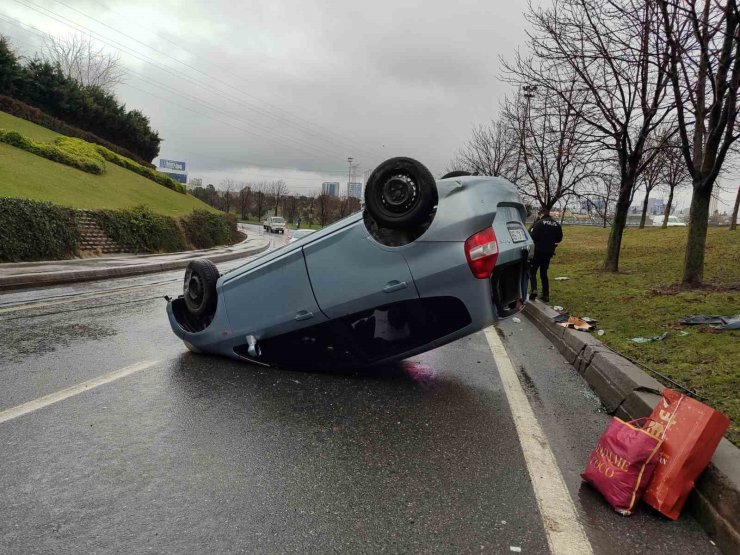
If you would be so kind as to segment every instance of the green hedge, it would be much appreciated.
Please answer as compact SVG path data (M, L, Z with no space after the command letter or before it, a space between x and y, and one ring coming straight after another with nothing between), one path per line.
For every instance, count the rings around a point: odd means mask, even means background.
M122 167L177 192L185 194L187 189L182 184L163 174L149 167L143 166L104 147L99 145L94 145L94 147L101 156L107 161Z
M153 168L154 166L130 151L87 131L78 128L51 116L37 108L7 96L0 95L0 110L64 135L82 139L90 143L94 143L107 148L142 165Z
M104 210L91 213L109 237L117 242L125 251L135 253L175 252L193 248L205 248L234 243L239 239L234 215L216 214L205 211L196 211L178 220L174 218L154 213L146 207L138 207L133 209L116 211ZM74 210L45 202L11 198L0 198L0 262L10 262L40 260L55 260L69 258L77 254L80 241Z
M230 214L217 214L202 210L195 210L189 215L182 217L180 223L189 244L198 250L236 242L239 238L236 215Z
M117 242L125 251L136 253L171 252L186 250L186 245L183 235L179 228L175 219L154 213L145 207L138 207L131 210L112 211L108 210L95 212L94 216L109 237Z
M34 154L81 170L96 175L101 175L106 170L106 161L115 164L177 192L185 194L186 190L184 186L167 176L151 168L140 164L116 153L103 146L93 144L78 138L66 137L59 137L51 144L33 140L17 132L0 129L0 142L25 150Z
M0 261L9 262L39 260L52 260L68 258L76 254L78 249L79 239L73 210L48 203L14 198L0 198Z
M131 210L94 212L94 216L106 233L126 251L136 253L173 252L194 248L199 249L234 243L239 240L236 217L232 215L216 214L205 211L195 211L179 220L153 213L147 207L138 207Z
M51 144L35 141L15 131L0 130L0 142L2 142L56 162L64 164L92 174L99 175L105 171L105 162L103 158L95 153L83 153L76 149L69 150L66 146L61 146L57 144ZM71 141L81 141L78 139L67 139Z

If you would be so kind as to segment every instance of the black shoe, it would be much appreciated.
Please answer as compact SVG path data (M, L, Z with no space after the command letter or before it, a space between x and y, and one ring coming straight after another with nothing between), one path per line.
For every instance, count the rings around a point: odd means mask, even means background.
M529 300L533 301L534 300L537 298L537 291L535 290L536 291L532 291L529 296Z

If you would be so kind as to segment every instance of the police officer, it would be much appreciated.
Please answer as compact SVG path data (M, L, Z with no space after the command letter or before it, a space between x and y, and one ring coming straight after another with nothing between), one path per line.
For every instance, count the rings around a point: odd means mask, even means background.
M530 276L531 282L531 287L530 300L537 298L537 281L536 274L539 269L542 284L542 300L549 303L549 281L547 273L550 261L554 255L556 247L563 239L562 229L558 222L550 217L549 209L543 208L538 212L538 218L533 225L530 231L535 247L535 251L532 263Z

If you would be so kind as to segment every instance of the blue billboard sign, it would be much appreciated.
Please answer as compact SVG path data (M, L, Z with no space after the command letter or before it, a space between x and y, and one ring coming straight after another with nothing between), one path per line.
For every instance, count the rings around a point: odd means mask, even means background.
M186 171L186 163L183 161L177 161L165 159L159 159L159 168L172 170L179 171Z
M159 173L161 173L167 176L180 183L185 184L187 183L187 174L185 174L166 172L163 171Z

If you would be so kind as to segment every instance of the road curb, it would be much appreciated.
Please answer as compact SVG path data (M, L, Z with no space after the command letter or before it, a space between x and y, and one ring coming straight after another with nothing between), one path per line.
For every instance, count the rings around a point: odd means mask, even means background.
M127 266L112 268L77 270L29 274L0 277L0 291L66 284L71 283L133 276L185 268L193 257L159 263ZM204 253L202 257L215 263L233 260L258 254L269 249L269 242L260 246L237 251L211 255Z
M663 386L637 366L610 349L589 333L564 328L551 320L559 313L543 303L536 301L527 304L524 313L586 380L589 385L601 399L609 413L624 419L632 419L649 416L661 397L657 394ZM740 553L740 450L727 440L722 439L708 467L699 478L689 499L688 506L698 521L724 553Z

